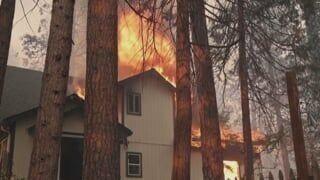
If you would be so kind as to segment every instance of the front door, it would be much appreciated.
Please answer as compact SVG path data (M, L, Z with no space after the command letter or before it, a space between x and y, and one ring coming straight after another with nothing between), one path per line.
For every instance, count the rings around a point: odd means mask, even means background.
M66 137L62 137L61 142L61 146L60 167L60 180L82 180L82 174L83 144L83 138Z

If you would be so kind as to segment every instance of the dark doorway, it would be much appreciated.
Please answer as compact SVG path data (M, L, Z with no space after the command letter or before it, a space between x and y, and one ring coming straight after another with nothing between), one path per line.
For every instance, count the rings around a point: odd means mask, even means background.
M79 138L63 137L61 140L61 147L60 168L60 180L82 180L82 170L83 142L83 138Z

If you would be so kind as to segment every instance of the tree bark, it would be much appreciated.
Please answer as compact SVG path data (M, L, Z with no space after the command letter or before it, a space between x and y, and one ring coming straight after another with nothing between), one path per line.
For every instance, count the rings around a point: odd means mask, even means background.
M4 86L4 82L7 64L9 52L11 37L12 27L15 9L15 0L2 0L0 7L0 104L1 106L1 101L2 93Z
M319 35L320 29L320 20L319 11L320 13L319 6L319 0L297 0L302 10L303 14L303 19L305 20L306 40L305 49L307 53L306 57L302 57L307 59L307 73L304 74L307 75L306 80L304 83L306 87L302 89L304 91L302 95L306 104L307 119L311 122L313 121L317 121L320 119L320 115L319 111L320 107L320 80L319 82L320 76L320 33ZM312 147L315 145L312 143L317 140L313 136L309 136L306 142L310 146L309 150L311 156L317 149ZM316 133L315 131L311 133Z
M223 180L224 178L223 151L221 143L221 138L218 115L218 110L216 96L215 86L212 62L210 58L209 44L204 5L204 0L192 0L191 9L190 11L193 36L193 51L195 59L196 69L197 92L200 106L199 111L201 128L201 142L202 160L203 180Z
M174 125L174 150L173 163L172 180L190 180L190 167L191 145L191 130L192 120L191 97L191 82L190 78L191 64L191 57L189 37L189 23L188 0L177 0L177 31L176 54L176 84L177 110L177 114Z
M306 153L304 140L304 136L301 118L300 116L299 99L297 82L295 73L293 72L287 72L286 75L287 82L287 86L289 105L291 122L293 139L294 148L297 171L298 180L299 179L308 179L308 166L306 157Z
M33 149L31 157L29 173L28 179L37 180L56 180L58 172L58 164L60 148L60 140L62 129L62 121L69 74L69 67L72 44L72 30L73 22L74 0L55 0L53 3L52 14L46 59L45 64L42 81L42 85L40 102L36 124L36 131L33 143Z
M248 80L248 66L246 60L246 41L245 37L246 31L246 27L244 15L244 0L238 0L238 22L239 44L239 76L241 92L241 102L242 112L243 134L244 139L245 161L245 180L254 180L254 167L253 163L254 163L252 139L251 127L250 116L249 97Z
M83 179L89 179L98 180L102 179L113 180L120 180L120 146L118 138L118 132L117 125L118 121L117 104L117 96L118 56L117 34L118 26L118 0L90 0L88 5L87 57L86 86L86 94L85 98L86 110L85 132L84 145L84 164Z

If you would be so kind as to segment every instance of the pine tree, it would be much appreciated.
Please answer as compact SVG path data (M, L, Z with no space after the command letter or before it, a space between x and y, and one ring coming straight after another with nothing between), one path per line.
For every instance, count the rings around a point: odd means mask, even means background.
M291 125L293 140L294 149L295 157L297 172L297 179L308 179L308 164L306 156L306 152L304 138L304 134L300 111L299 94L296 76L295 72L291 71L286 73L287 86L287 90L289 106L290 113Z
M191 127L192 123L191 94L190 66L191 58L190 46L189 37L189 16L188 9L189 5L188 0L177 0L177 31L176 54L176 83L177 111L177 115L175 119L174 128L174 150L173 163L172 180L190 180L190 167L191 145Z
M248 75L248 68L246 60L246 40L245 35L246 31L246 27L244 15L244 0L238 0L238 22L239 44L239 77L241 92L241 101L242 113L243 135L244 139L245 159L245 174L246 180L254 180L253 157L253 150L252 139L251 128L250 115L249 98Z
M101 179L120 180L120 147L117 126L118 121L117 104L117 92L118 60L118 47L117 43L118 39L117 33L118 27L118 0L90 0L88 5L87 38L87 59L86 82L86 95L85 97L86 115L84 135L84 165L83 178L96 180Z
M30 164L29 175L28 179L37 180L56 180L58 172L58 164L60 148L60 142L62 130L62 121L69 74L69 67L72 44L72 30L73 22L74 0L55 0L53 3L52 14L46 59L43 75L40 102L36 124L36 128Z
M190 12L192 28L193 50L195 59L196 75L197 97L199 100L199 109L201 129L201 142L202 160L203 180L224 180L223 165L223 151L221 143L221 137L219 124L218 111L213 70L212 62L210 58L210 52L209 48L207 27L205 13L204 0L192 0L191 8Z

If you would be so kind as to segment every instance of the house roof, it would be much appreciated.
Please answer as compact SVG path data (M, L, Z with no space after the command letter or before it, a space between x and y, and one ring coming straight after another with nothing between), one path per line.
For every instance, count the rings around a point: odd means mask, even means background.
M166 86L173 90L175 89L175 86L160 74L156 69L152 68L148 70L137 74L129 77L120 81L119 82L120 85L124 84L131 81L142 80L146 77L149 76L153 77L160 81L161 82Z
M2 101L0 107L0 122L4 119L9 117L31 109L36 107L39 103L42 77L42 72L31 70L8 66L6 71L4 87L2 97Z
M64 116L66 116L70 113L74 112L78 112L83 113L84 111L84 100L75 94L71 94L73 95L69 95L66 100L66 104L64 108ZM9 117L3 120L3 121L8 122L14 122L26 117L32 116L36 116L38 107L36 107L34 108L29 110L15 115ZM122 124L118 123L118 128L120 132L120 139L125 138L132 135L133 133L131 130ZM35 125L32 125L32 126L28 128L29 133L32 134L33 134L35 127Z
M20 68L11 66L8 66L6 72L4 88L2 97L2 101L0 107L0 123L4 120L18 115L25 112L31 111L37 108L39 103L40 97L41 86L42 78L42 72L33 70ZM120 81L119 82L120 85L124 85L128 82L138 80L145 77L150 76L157 79L163 83L163 84L171 89L176 88L154 69L150 69L150 70L143 72Z

